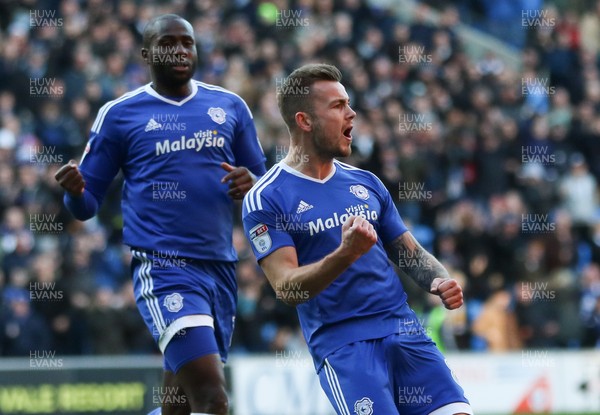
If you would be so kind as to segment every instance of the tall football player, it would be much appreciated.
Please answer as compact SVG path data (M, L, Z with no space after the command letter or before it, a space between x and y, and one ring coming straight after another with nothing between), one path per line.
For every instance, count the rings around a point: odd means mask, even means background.
M254 175L265 174L264 158L248 106L240 97L222 88L193 80L197 59L195 39L191 24L177 15L162 15L150 21L144 30L142 56L150 70L151 82L108 103L101 108L93 125L89 142L79 166L74 161L60 168L55 177L65 191L64 204L77 219L85 220L95 215L113 178L121 169L125 179L122 191L123 241L133 249L132 271L138 308L164 356L165 384L185 394L188 400L169 400L183 405L163 404L162 414L227 414L228 406L222 362L226 360L234 323L237 294L235 275L236 254L232 245L233 199L241 199L255 182Z

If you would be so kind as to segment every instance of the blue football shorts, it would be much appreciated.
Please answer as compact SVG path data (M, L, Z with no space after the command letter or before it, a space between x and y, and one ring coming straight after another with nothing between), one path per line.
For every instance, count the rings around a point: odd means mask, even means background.
M412 310L405 304L405 318L400 319L399 332L386 337L351 343L328 355L318 373L321 385L338 415L391 415L395 414L408 415L451 415L457 413L473 414L469 403L444 357L426 333Z
M168 256L159 252L147 251L132 248L132 261L131 265L136 303L144 321L165 357L165 369L176 372L184 363L206 354L219 353L222 361L226 361L232 337L236 312L237 292L234 262L210 261ZM214 339L206 337L207 330L191 330L196 327L209 327L213 329ZM164 353L170 342L177 348L177 353Z

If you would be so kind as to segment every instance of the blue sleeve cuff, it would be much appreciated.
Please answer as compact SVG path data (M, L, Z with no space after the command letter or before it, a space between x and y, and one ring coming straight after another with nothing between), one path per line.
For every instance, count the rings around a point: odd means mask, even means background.
M98 207L98 202L91 192L87 191L84 191L83 196L79 197L72 196L68 193L65 193L63 200L68 211L77 219L83 221L91 218L97 213Z

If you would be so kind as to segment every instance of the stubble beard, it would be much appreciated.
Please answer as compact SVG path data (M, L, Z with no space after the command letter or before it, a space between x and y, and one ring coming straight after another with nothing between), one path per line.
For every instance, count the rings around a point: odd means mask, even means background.
M331 143L327 138L323 129L318 121L314 126L313 131L313 143L317 157L323 160L330 160L337 157L348 157L351 153L351 148L349 145L347 149L340 148L339 141Z

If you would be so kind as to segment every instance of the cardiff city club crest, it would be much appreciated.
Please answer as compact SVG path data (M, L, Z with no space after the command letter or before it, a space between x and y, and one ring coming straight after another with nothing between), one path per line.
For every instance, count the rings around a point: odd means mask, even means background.
M373 413L373 403L369 398L365 397L361 399L356 401L354 405L354 412L358 415L372 415Z
M358 198L363 200L367 200L369 198L369 194L367 189L364 186L360 185L354 185L350 186L350 192L356 196Z
M207 112L211 119L218 124L222 124L225 123L226 119L226 113L222 108L218 107L210 107Z
M167 308L168 311L172 312L176 312L180 311L183 307L183 299L184 299L182 295L178 293L174 293L165 297L163 305Z

